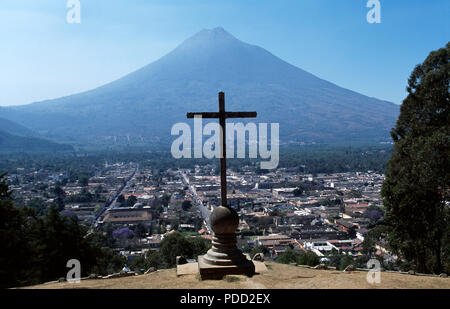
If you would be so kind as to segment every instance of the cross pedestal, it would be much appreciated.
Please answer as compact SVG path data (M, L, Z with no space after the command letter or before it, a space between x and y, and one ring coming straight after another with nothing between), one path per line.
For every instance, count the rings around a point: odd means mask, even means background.
M212 248L208 251L206 255L199 256L198 260L199 270L202 280L209 279L221 279L226 275L242 275L253 276L255 269L253 262L246 257L237 247L236 230L239 223L239 218L237 212L233 209L229 207L219 206L214 209L210 217L210 223L214 233L212 244Z
M256 112L225 112L225 97L223 92L219 92L219 113L187 113L188 118L200 117L205 118L219 118L221 131L220 138L221 146L220 151L221 155L220 160L221 170L220 174L221 178L221 206L216 207L213 211L210 217L210 224L214 233L212 243L212 248L204 255L198 257L198 264L199 270L202 280L213 279L221 279L226 275L242 275L253 276L255 272L255 267L252 261L247 258L237 247L236 230L239 224L239 217L236 211L227 205L226 164L226 139L225 135L227 118L245 118L256 117Z

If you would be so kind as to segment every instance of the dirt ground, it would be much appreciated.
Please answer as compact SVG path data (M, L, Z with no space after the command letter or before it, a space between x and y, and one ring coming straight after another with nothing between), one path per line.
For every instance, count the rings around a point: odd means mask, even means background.
M268 271L249 278L245 276L231 276L222 280L212 280L200 281L198 275L185 275L177 277L175 269L160 270L150 274L123 278L111 279L83 280L79 283L54 283L28 287L32 289L75 289L79 288L102 289L329 289L333 288L344 289L438 289L450 289L450 278L428 277L381 272L381 284L369 284L366 279L367 273L362 271L347 272L332 270L317 270L275 263L266 263Z

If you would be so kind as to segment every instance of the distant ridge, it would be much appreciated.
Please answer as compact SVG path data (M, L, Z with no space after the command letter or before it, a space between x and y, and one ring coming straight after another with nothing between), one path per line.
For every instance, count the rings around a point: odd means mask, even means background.
M2 131L15 135L21 136L36 137L37 135L36 133L25 127L21 125L4 118L0 118L0 131Z
M39 138L22 136L13 135L4 131L0 131L0 153L16 153L21 152L36 153L65 152L72 151L74 150L73 146L60 144Z
M258 122L280 122L281 143L318 142L334 143L349 142L377 143L390 140L389 131L394 126L400 107L392 103L368 97L321 79L280 59L264 49L238 40L222 28L216 28L201 31L186 40L172 51L158 60L122 78L93 90L69 96L22 106L0 108L0 116L26 126L47 138L108 147L112 145L151 145L171 142L170 128L174 123L186 121L185 116L187 111L215 111L217 107L217 92L222 91L226 92L227 106L230 110L258 110Z

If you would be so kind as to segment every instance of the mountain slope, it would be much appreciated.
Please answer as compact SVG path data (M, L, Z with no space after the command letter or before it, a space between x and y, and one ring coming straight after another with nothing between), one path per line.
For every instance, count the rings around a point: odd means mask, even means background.
M97 143L101 141L108 143L118 142L135 143L171 142L170 127L177 122L185 122L186 111L217 111L217 92L225 91L228 110L255 110L259 113L256 122L280 122L281 142L298 141L312 142L355 141L376 142L389 139L389 131L398 116L399 107L395 104L368 97L335 85L287 63L261 48L241 42L221 28L202 31L190 38L164 57L118 80L93 90L62 98L16 107L0 108L0 116L24 124L47 137Z
M50 152L73 151L73 147L69 145L65 145L56 143L46 140L38 138L13 135L4 131L0 131L0 153L27 152L37 152L41 153L46 152Z
M15 135L22 136L35 137L38 135L29 129L21 125L4 118L0 118L0 131L2 131Z

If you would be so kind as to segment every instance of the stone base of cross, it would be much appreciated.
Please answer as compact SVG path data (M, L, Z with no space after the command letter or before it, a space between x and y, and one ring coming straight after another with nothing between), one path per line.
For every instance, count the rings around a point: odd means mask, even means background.
M252 261L247 258L237 247L236 229L239 223L239 218L237 212L233 209L229 207L220 206L215 208L210 217L210 223L214 233L212 241L212 248L204 255L198 257L199 272L202 280L213 279L221 279L227 275L242 275L253 276L255 272L255 266Z
M226 167L226 118L253 118L257 116L257 112L225 112L225 96L223 92L219 92L219 113L188 113L186 117L191 118L199 117L206 118L219 118L221 132L220 137L220 154L220 163L221 169L220 173L221 181L221 206L215 208L210 217L210 224L214 234L212 242L212 248L208 251L206 255L199 256L198 261L199 270L202 280L211 279L221 279L226 275L242 275L253 276L255 272L255 267L252 261L247 258L237 247L236 230L239 223L239 217L236 211L227 205L227 190Z

